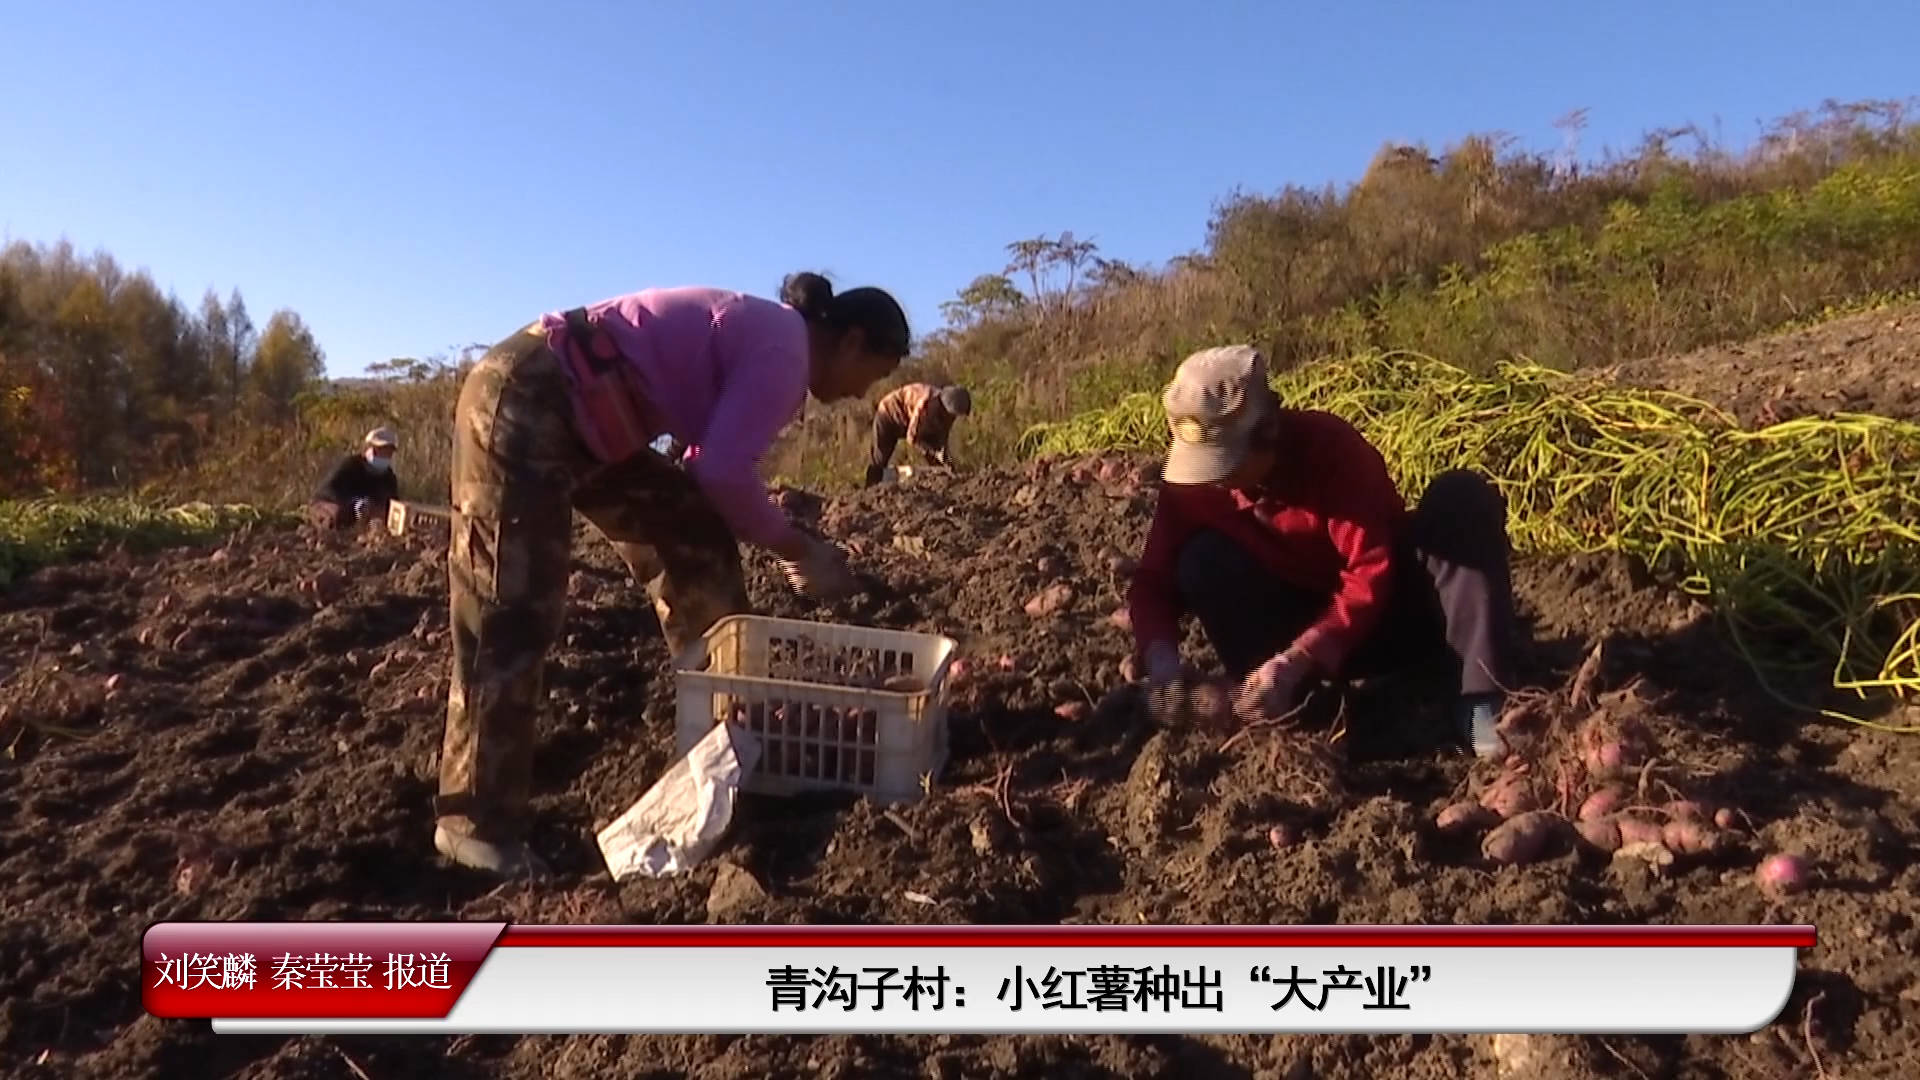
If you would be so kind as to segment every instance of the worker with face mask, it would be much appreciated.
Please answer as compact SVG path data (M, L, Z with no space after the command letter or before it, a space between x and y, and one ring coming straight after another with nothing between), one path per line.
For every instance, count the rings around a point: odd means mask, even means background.
M366 434L360 451L343 459L323 483L309 507L309 520L319 529L343 529L384 516L389 503L398 498L398 482L392 466L398 440L391 428L380 427Z

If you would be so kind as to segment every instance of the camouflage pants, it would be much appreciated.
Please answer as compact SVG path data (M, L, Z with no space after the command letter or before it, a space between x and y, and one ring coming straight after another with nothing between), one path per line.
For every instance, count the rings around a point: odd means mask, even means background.
M737 544L730 530L684 472L651 449L609 467L593 460L576 434L564 376L544 338L530 329L489 350L464 381L456 412L451 484L452 520L449 559L453 663L436 811L443 825L492 839L511 840L524 828L545 657L561 627L571 567L572 512L578 510L618 551L637 581L647 584L668 644L675 656L721 616L749 609Z
M864 482L869 487L878 483L883 477L901 441L906 438L908 431L906 427L884 416L876 416L872 426L870 456ZM915 443L915 448L930 466L948 463L945 437L936 442Z

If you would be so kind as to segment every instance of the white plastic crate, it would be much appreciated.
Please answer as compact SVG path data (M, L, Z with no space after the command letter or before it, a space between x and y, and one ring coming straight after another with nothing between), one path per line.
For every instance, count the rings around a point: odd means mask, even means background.
M749 615L731 615L718 620L676 665L677 753L684 755L713 725L730 718L760 740L761 754L742 784L746 791L781 796L811 790L849 790L889 802L912 801L923 793L922 776L938 777L948 756L945 678L958 643L944 636ZM876 683L894 676L908 676L924 684L912 691L892 691L842 683Z

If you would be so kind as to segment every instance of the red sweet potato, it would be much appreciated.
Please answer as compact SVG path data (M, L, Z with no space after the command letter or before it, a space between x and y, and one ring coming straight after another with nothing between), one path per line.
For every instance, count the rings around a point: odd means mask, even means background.
M1046 618L1059 613L1072 601L1074 593L1073 586L1064 582L1060 582L1048 587L1032 597L1024 606L1024 611L1030 618Z
M1582 762L1590 775L1598 777L1613 776L1641 765L1647 759L1648 747L1644 731L1636 721L1612 717L1604 709L1596 712L1583 722L1577 733Z
M1776 854L1765 859L1756 870L1756 882L1764 893L1775 898L1799 892L1806 887L1808 876L1808 867L1801 857L1791 854Z
M1539 804L1531 783L1525 775L1512 772L1505 772L1482 792L1479 801L1481 805L1504 819L1509 819L1538 809Z
M1575 827L1582 841L1601 852L1612 853L1621 846L1621 835L1618 822L1610 817L1603 816L1597 818L1580 820Z
M1599 820L1609 816L1618 808L1624 798L1624 790L1617 786L1607 786L1593 792L1582 804L1577 814L1578 819L1583 822Z
M1489 860L1500 865L1518 865L1534 861L1543 855L1563 824L1561 819L1546 811L1530 811L1509 819L1486 836L1482 843L1482 853Z
M1672 820L1707 821L1713 816L1711 810L1702 803L1694 800L1678 799L1668 803L1665 808Z
M1637 815L1624 813L1614 818L1620 833L1622 846L1644 843L1651 844L1664 844L1663 826L1659 823Z
M1721 835L1708 824L1696 818L1682 818L1676 817L1668 821L1662 829L1662 840L1667 848L1677 854L1690 855L1710 853L1720 847Z
M1499 816L1484 806L1474 801L1464 800L1447 805L1436 815L1435 824L1440 831L1447 833L1476 832L1499 824Z

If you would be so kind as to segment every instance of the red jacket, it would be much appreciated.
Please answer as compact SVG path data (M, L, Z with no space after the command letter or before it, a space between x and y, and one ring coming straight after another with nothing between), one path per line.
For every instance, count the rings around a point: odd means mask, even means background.
M1353 649L1376 625L1389 599L1393 548L1408 512L1379 452L1348 422L1327 412L1283 409L1275 471L1259 489L1245 492L1205 485L1167 485L1161 491L1128 599L1133 630L1142 651L1154 642L1178 642L1178 619L1183 613L1177 586L1177 557L1187 538L1209 527L1238 541L1281 580L1330 597L1323 615L1294 642L1324 673L1337 673Z

